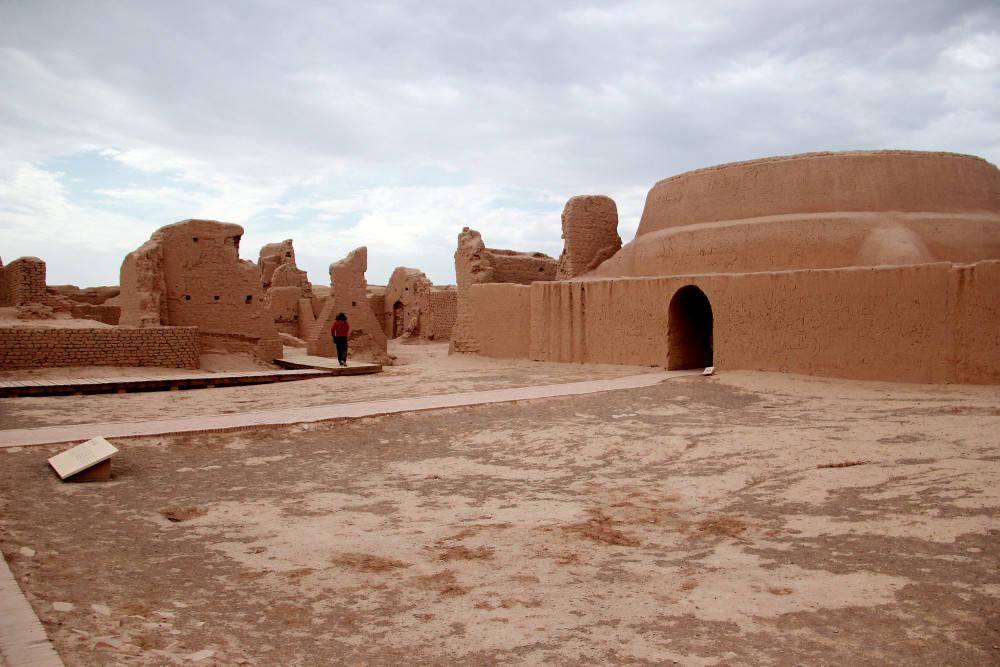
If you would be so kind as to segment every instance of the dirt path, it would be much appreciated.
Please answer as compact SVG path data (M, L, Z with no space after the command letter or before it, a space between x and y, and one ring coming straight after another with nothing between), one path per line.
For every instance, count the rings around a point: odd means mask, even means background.
M114 483L60 486L43 464L52 447L0 452L0 549L13 555L10 565L67 664L166 664L205 655L202 664L596 663L707 664L995 665L1000 655L1000 444L1000 395L995 388L882 385L748 373L733 373L605 394L384 417L249 433L153 438L125 443ZM73 604L71 611L56 611L55 601ZM30 558L17 555L24 545L37 552Z

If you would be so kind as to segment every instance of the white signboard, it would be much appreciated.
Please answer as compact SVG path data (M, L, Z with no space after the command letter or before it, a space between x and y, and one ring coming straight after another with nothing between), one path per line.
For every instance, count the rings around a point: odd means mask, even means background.
M714 374L714 366L709 366L704 369L703 374L705 376L709 376Z
M49 464L53 467L62 480L89 468L108 459L119 451L102 437L98 436L57 455L48 460Z

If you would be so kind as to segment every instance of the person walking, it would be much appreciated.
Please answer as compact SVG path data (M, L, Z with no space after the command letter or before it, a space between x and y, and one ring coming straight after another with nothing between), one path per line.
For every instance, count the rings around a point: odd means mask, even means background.
M348 338L350 331L350 327L347 316L341 311L336 317L331 329L333 339L337 352L338 361L341 366L347 366Z

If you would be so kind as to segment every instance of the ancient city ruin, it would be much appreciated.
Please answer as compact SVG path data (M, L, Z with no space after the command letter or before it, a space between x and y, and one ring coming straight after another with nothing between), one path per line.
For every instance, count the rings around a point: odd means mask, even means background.
M665 178L650 188L635 236L623 245L617 203L606 195L573 195L550 221L564 243L558 259L533 249L492 249L474 228L455 229L454 284L435 284L421 268L398 266L382 284L368 284L369 255L379 253L379 238L330 258L328 275L310 277L295 257L310 239L286 239L261 246L254 261L240 257L243 225L197 218L165 225L122 259L118 286L47 285L45 261L27 256L0 265L0 550L1 607L26 628L18 644L0 623L0 665L12 655L76 664L566 663L683 663L693 655L706 664L856 663L987 664L996 637L982 611L996 605L996 439L1000 374L1000 169L978 157L946 153L883 151L791 155L709 167ZM336 365L332 325L339 312L349 316L349 364Z

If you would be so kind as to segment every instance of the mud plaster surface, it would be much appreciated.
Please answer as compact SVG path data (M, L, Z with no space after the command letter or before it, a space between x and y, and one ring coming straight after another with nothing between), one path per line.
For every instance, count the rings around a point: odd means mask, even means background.
M0 452L0 547L67 664L168 664L204 650L214 652L202 664L594 663L994 665L1000 655L1000 522L997 518L1000 405L997 389L859 383L735 372L711 378L678 379L647 389L239 434L153 438L122 443L112 484L60 485L43 463L55 447ZM866 460L864 465L817 469L817 465ZM55 611L56 601L73 603L72 612Z
M392 340L390 350L397 358L397 365L386 367L380 374L201 390L94 395L75 397L24 397L0 399L0 428L26 428L50 425L97 422L130 421L228 413L419 396L621 377L658 369L632 366L537 363L526 360L498 360L465 355L447 355L447 343L408 345ZM221 355L202 355L202 371L231 371L260 369L245 355ZM74 369L89 377L172 375L185 373L176 369L88 369ZM0 373L0 379L53 379L66 375L59 369Z

